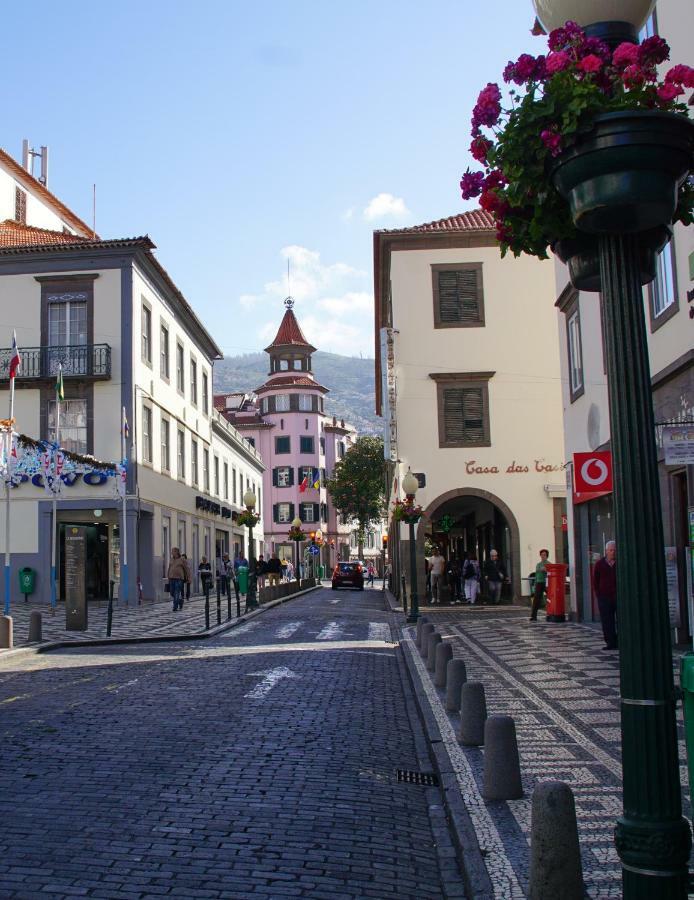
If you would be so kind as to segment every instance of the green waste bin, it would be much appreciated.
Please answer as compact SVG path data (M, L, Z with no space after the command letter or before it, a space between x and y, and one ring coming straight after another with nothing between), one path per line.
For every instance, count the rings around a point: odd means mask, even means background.
M24 595L25 603L28 599L28 595L33 594L35 590L36 572L35 570L29 567L23 567L18 571L20 592Z
M680 663L680 676L683 699L686 744L689 776L690 796L694 805L694 671L694 652L690 651L682 656Z
M322 564L319 567L319 579L323 580L325 572L325 568Z
M248 581L249 571L248 567L244 566L239 566L237 573L237 577L239 585L239 590L240 594L246 595L248 591Z

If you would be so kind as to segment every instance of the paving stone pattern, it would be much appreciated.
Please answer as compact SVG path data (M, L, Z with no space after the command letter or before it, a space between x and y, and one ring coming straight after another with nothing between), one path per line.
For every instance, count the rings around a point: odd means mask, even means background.
M0 659L0 699L3 764L0 779L0 897L197 898L418 898L460 897L464 894L438 788L397 783L396 769L421 770L427 755L399 650L390 637L397 626L378 591L334 593L323 589L265 612L262 616L208 641L65 649L46 654Z
M619 708L619 676L617 652L604 652L600 630L587 624L527 622L527 610L485 608L452 612L426 612L444 638L453 645L454 656L465 660L469 680L484 683L489 714L509 714L515 719L525 795L520 801L485 802L482 798L484 748L460 747L454 735L460 716L444 712L443 693L437 689L416 652L412 657L444 736L495 887L497 898L525 897L528 884L530 809L533 787L538 781L559 780L570 784L575 796L585 884L590 898L621 898L621 871L613 840L614 821L622 813ZM680 752L684 813L690 815L687 766L682 724L679 720ZM408 640L413 640L414 630L408 630Z

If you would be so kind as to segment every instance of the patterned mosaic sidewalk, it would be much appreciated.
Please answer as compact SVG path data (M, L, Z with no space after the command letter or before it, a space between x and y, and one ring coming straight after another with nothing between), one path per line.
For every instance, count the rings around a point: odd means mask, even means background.
M113 607L112 637L117 638L173 634L188 634L203 630L205 626L204 597L198 596L185 601L183 610L173 613L171 600L133 602L126 605L114 600ZM42 613L42 633L44 641L72 641L90 638L105 638L107 629L107 601L90 602L88 612L88 629L84 631L65 631L65 608L63 603L59 603L53 616L47 604L29 601L13 604L10 613L13 619L14 645L20 647L27 644L30 613L35 609ZM217 624L216 607L216 595L210 597L210 624L213 628ZM221 609L222 622L227 620L227 598L222 596ZM236 600L232 594L232 618L236 618ZM241 612L245 612L245 601L242 597Z
M451 759L498 898L525 898L528 882L530 810L533 788L538 781L561 780L571 785L576 802L585 884L590 898L621 898L621 872L613 840L614 823L621 812L621 759L619 713L619 678L617 652L604 652L599 628L577 624L528 623L527 610L488 609L426 613L445 640L453 645L454 656L465 660L468 680L484 683L489 714L508 714L515 719L525 795L520 801L485 802L481 796L483 780L483 749L460 747L455 734L460 716L445 713L442 692L435 687L414 646L414 629L406 629L404 634ZM685 815L690 815L687 768L682 725L680 720L680 765Z

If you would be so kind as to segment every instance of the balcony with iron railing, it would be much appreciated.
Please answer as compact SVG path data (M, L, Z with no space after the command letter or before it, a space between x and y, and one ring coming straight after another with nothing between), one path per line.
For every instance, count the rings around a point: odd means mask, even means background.
M107 344L92 344L94 345L49 346L34 348L20 348L21 366L17 378L18 382L25 381L32 381L36 382L56 379L60 365L64 379L99 380L107 380L111 378L111 347ZM12 348L2 348L0 352L0 383L9 381L9 367L12 354Z

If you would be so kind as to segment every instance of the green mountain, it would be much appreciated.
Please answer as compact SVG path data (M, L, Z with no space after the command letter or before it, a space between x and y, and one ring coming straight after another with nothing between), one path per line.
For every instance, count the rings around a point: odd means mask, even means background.
M313 354L313 371L316 379L331 392L325 397L325 412L356 426L359 433L383 435L382 421L374 412L375 397L374 388L374 360L350 357L319 351ZM267 380L269 367L267 354L261 352L225 358L214 364L214 393L248 392L254 390Z

